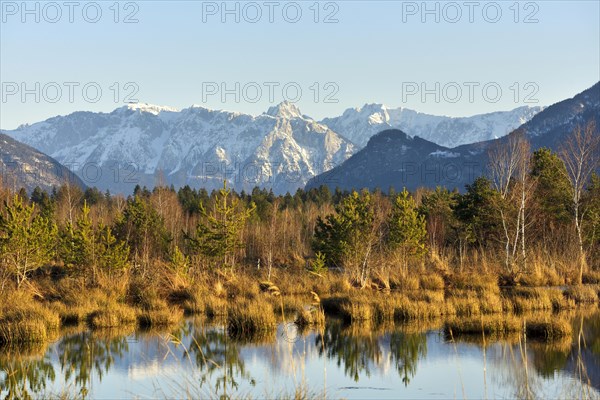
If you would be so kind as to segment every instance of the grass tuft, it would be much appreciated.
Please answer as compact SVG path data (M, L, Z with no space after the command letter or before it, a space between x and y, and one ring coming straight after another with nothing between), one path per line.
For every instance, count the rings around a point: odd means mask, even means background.
M551 320L539 321L541 320L527 321L526 326L526 335L531 338L545 340L553 340L573 335L572 334L572 326L567 321L560 319L549 319Z
M103 308L94 312L88 317L88 321L91 327L95 329L102 328L112 328L134 324L137 320L135 311L128 306L114 302L108 304Z
M566 297L573 300L577 304L590 304L598 302L598 294L596 290L591 286L580 285L568 287L565 293Z
M231 307L228 313L227 322L228 332L233 335L250 336L267 331L273 331L276 327L276 319L271 305L265 302L258 302L254 301L246 304L241 303Z

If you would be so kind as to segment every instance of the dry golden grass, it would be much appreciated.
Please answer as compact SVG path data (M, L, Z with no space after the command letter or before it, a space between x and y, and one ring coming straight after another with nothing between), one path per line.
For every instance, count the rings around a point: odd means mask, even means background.
M438 291L445 289L445 284L443 278L438 275L430 273L430 274L421 275L420 280L420 288L425 290Z
M89 325L94 329L103 328L112 328L135 324L137 320L136 311L132 308L123 304L115 302L112 302L107 304L102 308L89 315L88 320Z
M332 274L329 274L327 278L328 278L329 289L327 293L317 292L319 291L313 290L322 295L325 294L345 294L349 293L352 289L351 285L345 277Z
M565 298L562 291L560 289L550 288L530 288L521 287L515 288L505 293L512 303L512 311L519 313L530 311L542 311L553 310L557 311L572 308L572 302Z
M306 298L304 298L297 296L293 295L291 296L275 296L277 297L270 296L265 299L267 301L271 304L274 312L277 316L284 317L288 319L295 316L298 312L298 310L302 309L307 302Z
M275 329L277 323L275 315L270 304L264 301L254 301L252 302L236 304L230 308L227 318L227 324L228 332L237 336L251 336L264 331L271 331Z
M208 295L205 295L202 300L204 304L205 312L206 315L211 318L218 317L227 316L229 304L228 300Z
M567 321L562 319L552 318L544 320L535 320L526 322L526 334L529 338L544 340L554 340L566 337L570 337L572 334L572 325Z
M588 271L583 274L582 279L582 283L585 284L591 284L596 285L600 284L600 271Z
M574 300L578 304L592 304L598 302L598 292L594 287L586 285L578 285L569 287L565 292L565 296L570 299Z
M399 301L394 310L394 319L395 321L424 320L440 317L444 311L443 305L436 305L421 301L411 302L411 301L403 299Z
M499 315L492 316L483 316L476 318L458 318L452 319L446 322L445 327L446 331L454 335L468 335L470 334L479 335L483 334L488 335L502 335L522 331L523 327L521 320L513 316Z
M365 321L370 320L373 316L372 307L370 303L362 301L351 300L350 302L345 302L340 305L340 313L343 318L351 322L360 321Z
M390 277L390 287L392 290L407 291L411 291L418 290L420 286L419 276L410 275L406 275L408 276Z
M476 291L478 293L488 292L495 293L499 293L500 291L498 284L498 277L495 275L476 272L471 272L467 273L458 273L454 274L449 277L449 287L459 289Z
M400 303L406 297L395 295L390 295L377 298L372 300L372 317L375 322L380 323L384 323L394 321L394 316L396 308L398 307Z
M154 309L142 311L138 316L138 321L139 325L146 328L155 327L161 327L170 326L175 324L179 322L183 317L183 311L179 309L169 308L164 308L160 309Z
M322 327L325 323L325 314L320 308L316 308L312 307L308 308L303 307L297 312L297 316L295 322L299 327L318 326Z
M24 292L16 292L8 295L3 295L0 301L0 343L9 343L42 342L48 340L55 331L59 328L60 322L59 314L33 299Z
M435 290L423 289L422 290L410 291L405 294L410 300L415 301L423 301L429 303L443 303L445 299L444 291Z
M445 309L447 315L455 315L461 317L467 317L481 314L480 304L478 299L473 297L452 297L447 300Z

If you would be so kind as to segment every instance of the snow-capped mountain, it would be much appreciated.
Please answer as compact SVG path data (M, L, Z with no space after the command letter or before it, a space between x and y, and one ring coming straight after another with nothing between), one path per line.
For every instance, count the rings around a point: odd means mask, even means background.
M508 141L510 134L501 138L462 145L450 148L419 137L412 137L399 129L390 129L378 133L371 138L366 146L340 165L310 180L306 188L311 189L325 184L331 189L340 188L346 190L367 188L387 190L391 187L401 191L403 187L413 191L419 187L434 188L438 186L461 189L478 177L485 174L489 163L488 152L492 146L503 145ZM524 132L533 150L544 147L557 152L576 126L584 126L593 121L597 121L600 111L600 82L571 98L549 106L517 129Z
M77 112L2 132L49 155L78 174L87 185L129 194L137 184L153 187L156 183L212 188L220 187L225 179L238 190L259 186L271 188L277 193L292 192L306 184L310 179L340 164L365 145L371 136L390 127L399 127L411 136L419 136L439 144L469 143L504 135L532 117L540 108L522 107L509 112L500 112L465 118L453 118L429 115L406 109L389 109L382 105L367 105L359 109L348 109L339 117L325 119L319 122L305 115L292 103L284 102L257 116L194 106L181 110L148 104L128 104L109 113Z
M56 117L4 133L52 156L76 172L88 185L129 194L136 184L152 186L158 182L180 186L187 184L196 187L214 188L222 186L224 178L238 190L261 186L272 188L275 192L284 193L304 186L309 179L341 163L355 152L355 146L347 140L327 127L300 113L297 107L287 101L258 116L226 111L217 111L195 106L178 111L172 108L143 104L126 105L108 113L77 112L69 115Z
M366 104L362 107L346 109L341 116L323 119L321 122L350 140L361 148L365 146L370 138L377 133L389 129L399 129L414 137L417 136L445 147L451 147L498 138L506 135L519 126L528 121L535 115L542 110L542 107L534 107L524 106L508 111L503 111L458 118L431 115L404 108L388 108L382 104Z

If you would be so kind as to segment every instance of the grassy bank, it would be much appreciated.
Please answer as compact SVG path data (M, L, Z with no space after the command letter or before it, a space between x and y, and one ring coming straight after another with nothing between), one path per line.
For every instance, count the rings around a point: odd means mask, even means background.
M524 332L529 336L550 340L571 334L564 321L551 318L523 321L530 313L549 316L566 311L598 304L599 285L593 284L556 288L526 287L522 286L500 287L493 275L423 273L417 278L409 278L383 290L374 286L363 289L357 288L341 274L311 275L306 274L273 276L268 282L261 274L251 271L239 271L235 274L209 273L201 279L176 286L162 285L162 278L133 279L123 275L116 284L106 280L89 287L84 280L60 277L42 276L26 288L6 290L0 295L0 343L46 342L60 326L85 325L90 329L116 328L125 326L159 328L177 324L185 315L200 314L210 318L224 318L231 334L251 335L274 330L279 322L294 321L301 327L322 326L326 318L340 318L350 323L403 323L409 321L429 321L443 319L447 330L455 334Z

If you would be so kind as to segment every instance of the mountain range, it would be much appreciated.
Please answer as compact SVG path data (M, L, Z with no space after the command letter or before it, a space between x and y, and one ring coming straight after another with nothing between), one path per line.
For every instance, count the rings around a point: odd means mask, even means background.
M509 136L449 148L418 137L412 137L400 130L390 129L373 135L365 147L340 165L310 180L306 189L326 185L333 189L338 187L345 190L366 188L386 190L391 187L400 190L404 187L412 191L420 186L429 187L442 186L461 189L475 178L484 174L488 161L488 151L490 147L507 141ZM600 115L600 82L570 99L565 100L548 107L520 126L518 130L523 130L533 150L543 147L556 151L575 128L597 120Z
M417 136L443 146L451 147L503 137L519 126L526 122L543 109L542 107L523 106L507 112L498 112L458 118L431 115L404 108L389 108L382 104L367 104L360 108L347 109L341 116L333 118L325 118L321 122L350 140L361 148L365 146L370 138L376 133L390 129L396 129L409 132L412 137Z
M158 183L211 188L221 187L224 176L237 191L261 186L273 189L275 193L293 192L302 187L311 179L341 164L362 148L374 134L386 129L399 128L413 136L419 136L439 144L453 145L476 142L506 135L539 112L542 107L520 107L511 111L478 115L462 118L429 115L402 108L391 109L377 103L347 110L340 116L319 121L305 115L292 103L284 102L257 116L194 106L181 110L145 104L128 104L109 113L77 112L2 132L47 154L72 170L88 185L129 194L137 183L151 187Z

